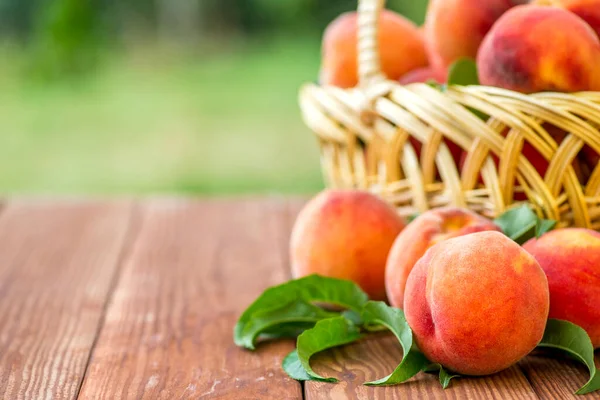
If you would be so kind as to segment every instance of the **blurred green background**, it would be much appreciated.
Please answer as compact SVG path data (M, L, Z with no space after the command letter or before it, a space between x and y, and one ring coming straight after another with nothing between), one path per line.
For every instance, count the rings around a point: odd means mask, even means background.
M196 193L200 194L262 192L306 193L321 189L322 183L316 141L301 120L297 104L297 90L302 83L315 80L319 69L320 37L325 26L341 12L356 9L356 1L331 0L0 0L0 193ZM427 0L388 0L389 6L421 24Z

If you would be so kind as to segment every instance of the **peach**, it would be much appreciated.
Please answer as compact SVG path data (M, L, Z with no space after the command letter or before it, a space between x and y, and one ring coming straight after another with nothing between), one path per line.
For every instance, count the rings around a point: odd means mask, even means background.
M595 348L600 348L600 281L600 233L588 229L568 228L549 232L538 239L532 239L522 246L535 257L547 275L550 291L550 310L549 317L571 321L585 329L588 333Z
M600 63L600 40L588 24L574 14L561 8L532 5L523 5L512 8L501 17L486 36L480 48L477 59L480 80L482 85L495 86L525 93L548 91L572 92L590 90L600 90L600 71L597 67Z
M404 302L406 319L413 331L417 345L429 360L440 363L453 371L467 375L482 375L491 374L509 367L531 352L542 339L548 315L549 303L549 292L546 276L536 260L520 246L499 232L479 232L440 242L428 250L415 266L408 278Z
M464 57L475 58L479 47L484 37L498 18L511 7L523 1L499 0L488 0L484 2L477 0L431 0L429 4L425 24L425 44L427 52L433 66L437 68L446 69L456 60Z
M572 12L581 18L593 28L598 36L600 36L600 0L539 0L534 3L542 5L552 5L564 8Z
M424 46L422 34L416 25L402 16L389 10L383 10L379 18L378 40L382 72L391 80L397 80L411 70L427 66L428 62ZM348 88L356 86L358 82L357 51L357 12L350 12L341 15L328 26L324 34L322 48L322 62L320 74L320 84L339 86L337 87Z
M292 231L290 247L292 274L297 278L313 274L351 280L358 284L372 299L385 300L385 288L384 279L386 258L395 238L405 226L405 222L396 212L392 206L370 193L356 190L326 190L308 202L298 216Z
M430 247L444 240L481 231L501 231L498 227L491 221L469 210L452 207L446 207L428 211L422 214L409 224L395 240L387 260L385 280L388 300L394 307L403 308L405 287L409 275L416 263Z
M433 81L439 84L446 82L446 76L445 72L435 68L431 67L424 67L411 71L404 75L400 78L399 83L404 84L414 83L418 82L422 83L426 83L429 81Z

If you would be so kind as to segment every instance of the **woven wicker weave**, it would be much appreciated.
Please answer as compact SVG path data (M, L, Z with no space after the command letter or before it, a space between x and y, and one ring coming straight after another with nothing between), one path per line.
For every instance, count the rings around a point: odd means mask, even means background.
M600 92L573 93L541 93L526 95L496 88L480 86L452 86L443 92L426 84L417 83L404 86L386 79L380 72L377 44L377 16L384 4L383 0L359 0L359 87L349 90L307 84L300 91L300 104L305 122L318 137L322 156L322 166L327 186L338 188L364 188L376 193L394 204L401 215L409 215L432 208L449 205L466 207L488 217L494 217L513 206L528 201L541 217L558 220L560 226L576 226L600 229L600 168L596 165L581 183L572 164L585 143L600 154ZM550 162L545 175L541 176L521 152L525 141ZM447 138L468 152L462 168L457 165L443 138ZM547 131L557 128L569 133L559 144ZM420 159L409 140L410 136L422 143ZM477 110L490 117L484 121L467 108Z

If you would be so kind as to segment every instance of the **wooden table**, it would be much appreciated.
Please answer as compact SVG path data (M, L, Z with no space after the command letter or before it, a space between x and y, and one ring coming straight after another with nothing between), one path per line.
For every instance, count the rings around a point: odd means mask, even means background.
M289 279L288 244L289 232L302 201L282 198L211 199L207 200L155 199L136 201L64 200L18 200L3 202L0 213L0 399L236 399L331 399L438 398L467 399L546 399L599 398L600 394L573 397L572 393L586 381L586 369L571 361L532 356L510 369L491 377L460 379L444 392L432 375L421 374L404 385L371 389L360 384L387 374L395 367L401 354L400 346L387 334L319 355L313 361L316 371L342 379L340 384L309 383L302 385L288 378L279 367L282 359L293 347L293 341L264 344L254 353L237 348L232 342L232 328L240 312L265 288Z

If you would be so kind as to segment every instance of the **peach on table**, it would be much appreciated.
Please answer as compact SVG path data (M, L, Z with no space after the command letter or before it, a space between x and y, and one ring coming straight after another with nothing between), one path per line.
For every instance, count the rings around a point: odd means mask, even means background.
M297 278L313 274L355 281L374 300L385 300L385 284L384 280L386 259L393 242L405 225L405 221L396 212L392 206L370 193L356 190L326 190L315 197L305 206L298 216L292 232L290 247L291 264L293 276Z
M499 232L479 232L446 240L432 247L416 264L407 281L404 305L405 314L420 349L429 360L440 363L453 371L468 375L488 375L507 368L518 361L535 348L542 338L548 317L549 301L548 283L545 274L535 259L520 246Z
M430 247L437 243L447 239L464 235L475 232L492 230L499 231L498 227L491 221L468 210L454 207L446 207L428 211L422 214L409 224L394 242L386 264L386 287L388 299L393 306L403 308L405 287L408 277L414 266Z
M536 258L547 275L550 289L550 318L567 320L580 326L587 331L595 348L600 348L600 233L589 229L569 228L552 231L537 239L532 239L524 244L524 248Z

